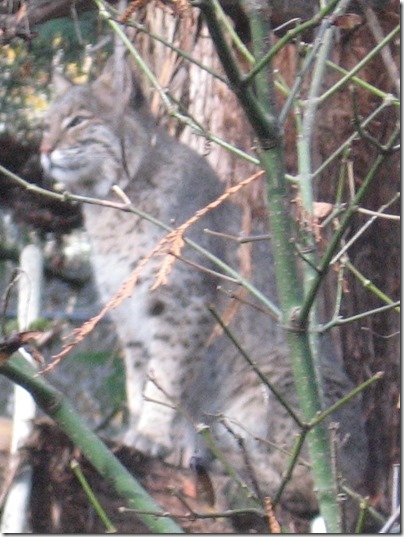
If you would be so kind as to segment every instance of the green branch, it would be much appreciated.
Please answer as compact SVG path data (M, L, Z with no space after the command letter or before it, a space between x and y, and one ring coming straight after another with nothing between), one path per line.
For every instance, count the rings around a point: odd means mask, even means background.
M315 43L316 59L313 69L307 99L303 108L303 118L298 123L297 150L298 159L299 181L297 182L300 201L305 214L312 219L313 209L313 201L312 156L313 150L312 145L314 137L315 124L318 108L318 97L322 89L326 67L326 61L329 56L335 33L334 27L330 26L330 20L323 20ZM305 248L307 252L306 261L303 265L303 286L305 291L309 288L318 275L316 267L317 259L317 245L312 229L305 229L302 234ZM309 338L316 378L321 400L324 401L320 359L320 348L317 331L309 331ZM307 324L315 327L318 323L318 307L313 307L310 312L310 316L307 320ZM341 4L335 13L344 8Z
M337 317L322 326L320 331L323 333L336 326L340 326L342 325L351 323L355 321L360 320L369 316L385 312L394 309L398 313L400 313L400 301L396 301L381 307L370 310L345 318Z
M310 429L317 426L321 422L340 408L346 404L352 399L362 392L369 386L375 382L379 380L384 376L384 372L378 372L369 379L365 381L358 386L353 389L347 394L339 399L338 401L322 412L307 425Z
M288 31L264 56L257 61L254 67L244 78L244 83L249 84L261 70L269 64L279 51L283 49L286 45L305 31L318 25L334 8L341 0L331 0L326 7L321 10L311 19L299 25L293 29Z
M345 213L324 254L317 267L318 273L306 295L304 302L298 316L299 322L303 324L306 323L314 302L317 296L318 290L330 266L330 263L346 230L350 224L353 216L356 212L357 208L373 182L377 176L380 167L388 155L384 153L377 157L373 165L364 179L356 194L347 208ZM393 147L399 135L399 127L396 127L386 147Z
M240 69L232 51L225 37L219 22L217 18L213 3L209 0L201 0L193 3L199 7L205 16L211 37L214 43L219 58L224 68L229 81L230 87L237 97L247 115L249 121L254 128L260 141L265 141L269 143L279 139L280 132L274 117L268 117L265 104L259 101L250 87L245 84L245 78Z
M333 86L323 93L320 99L321 103L325 102L329 97L335 93L347 83L351 78L368 64L380 51L380 50L396 37L400 32L401 27L398 25L378 44L359 62L355 66L351 71L344 76Z
M371 218L350 238L333 258L330 263L331 266L338 261L359 238L372 224L378 218L386 217L384 211L397 201L400 197L400 193L396 193L388 202L384 204L376 211L369 211L369 212L365 209L358 207L356 211L366 214L371 214ZM392 215L399 219L400 219L400 215Z
M232 24L231 24L222 7L218 0L212 0L214 7L216 11L218 20L222 23L226 31L229 35L234 45L249 63L253 64L255 61L254 56L250 52L246 46L241 40Z
M368 91L374 95L384 100L391 100L392 105L399 107L401 106L400 100L398 98L391 94L381 90L375 86L364 80L358 77L351 74L351 72L336 64L330 60L327 60L327 66L331 67L334 70L343 75L352 82L356 85Z
M280 500L283 492L286 486L292 477L294 469L298 462L299 457L303 447L308 432L307 428L302 430L302 431L296 440L291 455L288 466L285 473L281 484L273 498L273 503L275 507Z
M300 418L278 391L275 386L271 383L256 364L246 352L230 330L213 307L208 307L209 310L221 327L226 335L231 341L251 368L256 374L260 380L273 394L278 401L285 409L299 427L303 429L305 427Z
M327 158L323 161L321 165L314 171L312 175L312 179L320 175L327 167L330 164L342 153L347 150L351 146L352 142L356 140L358 137L357 131L352 134L345 141L341 143L337 149ZM374 120L387 106L391 106L393 102L389 99L387 99L381 103L361 124L361 127L364 128ZM325 179L329 176L325 175Z
M169 115L175 118L182 123L190 127L196 134L204 137L243 159L253 164L258 164L258 160L254 157L237 148L211 133L204 130L187 114L182 114L178 111L178 107L173 104L173 102L165 88L163 88L154 74L123 30L122 25L117 22L112 16L103 0L93 0L97 6L101 17L104 18L114 32L119 37L146 77L158 93ZM216 76L212 71L211 76Z
M384 293L370 280L363 275L357 268L353 266L351 262L345 260L344 264L351 272L361 283L362 285L376 296L383 301L389 306L393 306L398 314L400 312L400 308L396 307L396 303L388 296ZM373 312L366 312L360 315L362 317Z
M115 528L95 495L82 471L80 466L77 460L73 459L70 464L71 469L76 476L79 481L82 488L88 498L90 503L104 525L107 533L116 533L116 528Z
M260 508L260 503L257 497L228 461L225 455L217 446L215 442L209 426L201 424L196 427L197 432L201 437L208 448L217 459L222 463L224 470L240 488L247 499L252 501L257 508Z

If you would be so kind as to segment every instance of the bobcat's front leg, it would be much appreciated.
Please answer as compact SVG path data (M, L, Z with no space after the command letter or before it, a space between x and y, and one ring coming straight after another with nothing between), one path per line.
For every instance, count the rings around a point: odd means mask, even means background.
M172 424L176 414L175 407L169 397L178 398L180 394L180 378L184 356L187 350L182 339L178 334L178 315L175 304L178 296L167 289L162 289L157 293L151 293L149 289L150 285L146 280L131 304L131 318L132 322L136 319L137 323L132 326L132 338L136 333L136 338L125 346L126 381L128 405L130 416L130 426L124 438L125 442L134 446L147 455L165 457L173 451L172 432ZM123 326L117 328L123 333Z
M143 403L141 413L134 438L134 444L139 450L154 456L170 457L171 462L178 461L184 442L183 434L179 428L181 412L180 405L185 384L192 370L193 363L199 361L199 355L211 330L211 319L204 302L205 297L192 296L188 291L189 287L184 284L185 277L180 279L183 285L160 289L158 295L154 295L153 307L148 307L154 314L149 326L153 326L148 344L149 359L143 396Z

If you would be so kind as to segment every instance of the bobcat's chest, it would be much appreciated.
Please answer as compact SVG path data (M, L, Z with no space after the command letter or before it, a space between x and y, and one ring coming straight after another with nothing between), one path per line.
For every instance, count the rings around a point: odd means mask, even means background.
M165 234L159 227L135 214L107 208L92 207L88 206L85 210L85 222L91 245L92 263L98 285L103 295L110 295L116 291L127 277L136 269L142 259L149 255ZM147 266L144 272L148 273Z

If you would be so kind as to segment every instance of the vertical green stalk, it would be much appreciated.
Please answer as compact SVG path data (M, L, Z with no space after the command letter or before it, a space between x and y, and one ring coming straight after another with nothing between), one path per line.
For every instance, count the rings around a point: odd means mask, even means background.
M312 221L313 215L313 193L312 154L312 144L316 114L318 107L317 102L323 81L326 66L333 40L334 28L326 27L328 21L323 21L316 41L321 40L319 45L317 58L314 67L309 91L307 99L307 105L304 110L301 124L301 131L297 138L297 147L299 178L298 184L301 204L306 218ZM302 230L302 235L306 252L305 256L308 262L304 263L303 269L304 289L308 290L318 275L315 268L317 264L316 241L309 225L308 229ZM319 387L321 400L323 401L323 391L320 366L319 345L318 335L316 330L309 329L309 336L316 376L316 380ZM318 324L318 309L315 303L309 315L309 327L315 328Z
M299 310L303 302L303 289L298 277L298 272L293 247L290 240L292 236L286 185L283 148L283 142L278 121L274 95L271 68L257 71L254 81L255 93L244 81L234 57L225 40L219 26L214 10L208 1L200 1L199 5L203 11L220 59L232 86L255 132L258 143L258 151L261 164L266 173L269 216L272 238L276 279L282 312L282 319L291 355L292 365L300 407L305 421L309 422L321 408L319 393L306 325L298 324ZM340 532L337 501L336 487L332 473L329 443L327 433L322 423L307 434L310 455L313 465L313 474L321 512L326 521L329 532L336 533ZM267 8L264 3L244 1L244 6L250 19L255 59L258 63L264 56L269 46L268 38L271 34Z
M286 335L290 353L296 388L300 406L304 421L309 422L321 408L320 392L316 376L307 329L295 322L303 299L302 290L297 274L296 262L290 242L290 224L287 214L287 199L283 181L284 173L282 147L269 150L260 153L261 164L267 173L267 183L268 201L277 284L284 323L287 328ZM320 510L326 521L329 532L335 533L340 531L336 499L337 493L332 473L329 442L327 433L324 424L320 424L307 434L310 457L312 461L313 475L320 505Z

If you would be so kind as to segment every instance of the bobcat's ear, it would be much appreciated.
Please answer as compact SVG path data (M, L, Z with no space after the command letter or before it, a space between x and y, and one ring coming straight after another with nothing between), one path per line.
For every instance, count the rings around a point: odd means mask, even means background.
M128 65L123 61L116 65L113 55L107 62L101 74L91 85L94 95L100 103L107 108L116 112L120 109L123 111L130 102L134 87L132 73Z
M52 75L51 81L53 89L53 91L56 97L60 96L64 93L73 85L61 72L56 69L54 69Z

